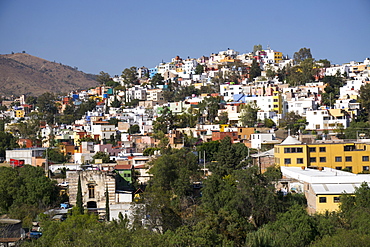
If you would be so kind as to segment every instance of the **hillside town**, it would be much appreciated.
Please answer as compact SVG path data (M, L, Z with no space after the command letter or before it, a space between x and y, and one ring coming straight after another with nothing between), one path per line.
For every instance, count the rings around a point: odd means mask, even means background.
M332 64L327 60L314 60L309 48L303 48L291 58L278 51L256 45L253 52L243 53L230 49L197 58L183 58L176 56L168 62L163 61L153 68L133 67L124 69L121 75L110 75L102 71L97 77L100 86L63 95L46 93L38 97L23 95L19 97L2 97L0 114L3 124L3 130L14 143L1 149L3 166L20 167L28 165L43 168L46 177L56 180L61 193L68 196L68 201L52 213L54 217L66 217L69 207L78 204L78 191L81 186L83 209L96 212L101 219L122 220L121 213L131 220L135 214L132 204L142 201L156 171L151 170L155 161L163 157L168 149L176 150L187 149L195 158L200 176L191 181L193 194L201 196L205 180L214 173L225 175L230 173L218 173L216 159L207 148L207 143L222 143L226 140L232 145L242 146L246 150L238 161L244 169L256 167L258 174L263 174L272 168L278 168L282 175L274 184L274 190L286 195L291 193L304 195L307 202L307 212L312 215L319 213L338 211L340 207L340 197L344 194L353 194L365 182L370 182L370 127L368 123L370 108L370 58L360 62L350 61L342 65ZM149 224L150 219L142 217L142 224ZM161 225L156 228L158 232L164 232L165 227ZM259 227L257 218L253 224Z

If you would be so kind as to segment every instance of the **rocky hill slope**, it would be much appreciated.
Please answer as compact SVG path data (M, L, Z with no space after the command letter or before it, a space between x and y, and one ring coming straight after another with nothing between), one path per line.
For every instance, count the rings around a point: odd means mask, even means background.
M98 85L94 75L87 74L69 66L58 63L52 62L24 53L17 53L15 54L0 55L0 95L7 96L19 96L23 94L37 96L46 92L63 93L69 92L73 90L86 89Z

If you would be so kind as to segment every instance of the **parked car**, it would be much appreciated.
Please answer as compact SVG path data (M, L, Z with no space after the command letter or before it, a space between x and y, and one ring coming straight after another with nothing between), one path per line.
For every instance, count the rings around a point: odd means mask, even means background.
M67 181L63 181L63 182L58 184L58 186L65 187L67 187L69 183Z

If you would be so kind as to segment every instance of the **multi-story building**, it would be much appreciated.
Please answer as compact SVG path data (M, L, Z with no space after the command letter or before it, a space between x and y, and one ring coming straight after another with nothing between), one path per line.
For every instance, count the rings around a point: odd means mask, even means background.
M275 164L280 166L295 167L327 167L339 170L345 169L354 173L359 173L370 170L370 143L366 142L345 142L342 140L337 142L331 141L317 141L314 143L303 143L291 136L288 136L282 143L274 146L275 158Z
M115 125L110 123L106 121L94 121L96 122L92 122L91 129L91 133L94 137L94 139L96 138L99 140L107 139L111 138L112 134L114 137L116 133L115 129Z
M350 122L350 116L347 111L342 111L342 109L325 109L323 110L318 110L306 111L306 118L308 123L306 129L311 130L331 130L336 129L340 127L346 128L349 126Z
M164 101L162 89L149 89L151 90L147 90L147 100L150 101L158 102L159 104L164 103Z

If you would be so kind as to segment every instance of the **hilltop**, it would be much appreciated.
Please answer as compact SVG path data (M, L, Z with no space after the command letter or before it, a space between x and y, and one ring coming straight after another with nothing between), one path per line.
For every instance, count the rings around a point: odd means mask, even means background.
M96 86L98 83L95 79L95 75L87 74L83 72L79 71L75 68L59 63L53 62L24 53L12 54L0 55L0 95L9 96L11 95L18 96L23 94L37 96L46 92L63 93L80 89L85 89Z

